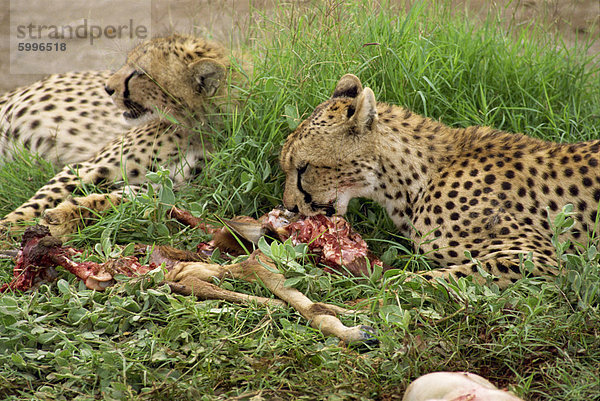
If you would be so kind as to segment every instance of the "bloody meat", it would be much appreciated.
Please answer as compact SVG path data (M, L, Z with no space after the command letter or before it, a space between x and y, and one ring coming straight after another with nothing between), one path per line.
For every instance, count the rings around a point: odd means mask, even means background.
M280 240L291 238L293 245L303 243L307 244L310 251L316 258L316 263L321 263L327 266L325 270L340 273L348 272L355 276L370 275L369 266L377 265L384 268L383 262L373 255L368 249L366 241L357 233L343 217L337 216L328 217L324 215L319 215L299 218L286 225L285 219L280 210L276 209L268 213L264 224L280 234Z
M248 249L248 243L257 243L259 238L264 235L283 241L290 238L294 245L302 243L307 244L316 264L322 264L326 266L325 270L344 274L348 273L355 276L370 275L369 266L376 265L386 269L384 264L368 250L367 244L358 233L353 230L348 222L342 217L338 216L328 217L324 215L319 215L307 217L298 215L279 209L274 209L257 220L242 216L226 222L226 226L214 234L213 241L200 244L199 250L206 252L215 247L229 252L233 254L241 254L246 253L240 242ZM238 239L231 233L238 234Z
M64 247L59 239L51 236L47 227L38 225L28 228L23 235L21 247L18 253L13 273L14 279L9 283L0 286L0 293L12 290L25 291L44 282L51 281L56 277L55 266L61 266L85 282L88 289L103 290L114 283L113 277L117 274L123 274L129 276L143 274L153 269L156 265L145 266L140 264L136 257L131 256L110 260L104 263L88 262L77 262L72 259L82 251L69 247Z
M122 274L130 277L146 273L164 262L168 270L179 260L204 260L204 256L216 247L233 254L242 254L264 234L285 242L289 237L294 245L303 243L307 244L316 264L324 264L326 271L357 276L367 276L371 273L370 267L377 265L385 270L386 266L368 250L366 242L350 226L346 220L338 216L328 217L321 215L307 217L294 215L279 209L274 209L259 220L244 216L228 221L227 226L219 230L211 227L209 231L214 234L213 240L199 245L197 254L166 247L149 248L145 247L137 247L145 252L152 252L149 265L141 265L135 256L122 257L101 263L87 261L79 262L73 260L81 251L71 247L65 247L59 239L51 236L47 228L43 226L32 226L25 231L13 272L14 280L0 287L0 293L11 290L25 291L44 282L53 281L57 275L54 267L61 266L81 279L89 289L103 290L114 283L114 275ZM186 224L192 221L183 210L178 216L186 216ZM237 232L242 239L235 238L231 231ZM207 225L199 224L201 229L207 229Z

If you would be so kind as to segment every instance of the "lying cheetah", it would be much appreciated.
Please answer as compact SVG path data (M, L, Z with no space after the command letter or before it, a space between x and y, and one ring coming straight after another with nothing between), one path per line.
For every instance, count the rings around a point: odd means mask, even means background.
M130 186L142 184L146 173L159 165L168 167L176 183L188 177L194 169L201 168L210 151L208 136L212 130L219 128L225 112L230 112L235 105L229 79L239 79L224 48L218 45L196 37L175 34L167 37L152 39L137 46L129 54L125 65L105 81L106 74L101 72L74 73L54 76L30 87L12 92L5 101L5 109L12 108L13 114L8 113L8 135L20 138L31 150L41 151L43 156L55 162L76 162L66 166L28 201L3 219L2 225L31 220L44 214L41 223L48 226L54 235L62 236L75 230L80 214L89 209L104 210L111 204L103 194L79 198L68 198L81 183L108 184L125 179ZM90 157L92 149L100 143L107 144ZM121 122L122 118L138 126L125 128ZM116 203L120 196L112 194L108 200ZM113 100L101 95L100 86ZM78 144L69 145L75 136Z
M485 127L452 128L399 107L376 102L372 89L363 87L358 78L349 74L341 78L330 100L323 103L288 137L281 154L280 163L286 175L284 206L307 215L345 213L350 198L368 197L382 204L401 233L411 238L416 248L430 256L442 268L423 274L425 278L472 276L483 283L476 264L464 254L467 250L494 279L501 288L521 277L520 256L531 254L535 265L534 276L557 274L557 264L548 217L553 217L564 204L571 203L576 211L576 225L570 234L573 240L586 241L588 232L598 232L598 212L600 197L600 140L570 144L560 144L542 141L518 134L511 134Z

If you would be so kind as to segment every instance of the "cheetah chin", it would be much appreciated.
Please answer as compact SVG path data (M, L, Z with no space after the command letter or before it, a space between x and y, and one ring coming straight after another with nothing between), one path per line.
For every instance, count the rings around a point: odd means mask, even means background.
M338 196L330 202L330 206L331 204L335 210L335 215L344 215L347 211L350 200L355 197L351 194L347 192L343 193L338 193Z
M145 108L141 110L136 110L138 109L123 112L122 116L125 121L129 124L134 126L138 126L146 124L150 122L155 119L156 119L157 115L155 111Z
M375 184L372 176L368 174L365 177L365 186L347 185L338 187L335 193L327 204L331 209L335 210L335 215L344 215L347 211L350 200L357 198L368 196L369 192L373 190Z

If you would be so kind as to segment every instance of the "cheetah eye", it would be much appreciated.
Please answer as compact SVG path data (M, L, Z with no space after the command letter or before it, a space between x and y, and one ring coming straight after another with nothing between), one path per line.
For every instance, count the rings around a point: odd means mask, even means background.
M129 83L132 78L143 75L145 74L141 71L135 70L129 74L130 75L125 78L124 84L124 88L123 97L125 98L129 98L130 92L129 87Z
M301 183L303 174L306 172L309 164L307 163L306 163L296 168L297 172L297 184L300 189L301 187Z
M300 167L297 167L297 173L300 180L301 175L305 173L308 167L308 163L306 163Z
M127 84L132 78L144 75L144 72L137 70L133 70L125 79L125 83Z

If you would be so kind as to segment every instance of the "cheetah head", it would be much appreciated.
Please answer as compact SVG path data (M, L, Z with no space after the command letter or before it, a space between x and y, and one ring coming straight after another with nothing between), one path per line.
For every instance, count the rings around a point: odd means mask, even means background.
M331 98L318 106L309 118L302 122L294 132L288 136L281 153L280 164L286 175L286 180L283 201L286 208L306 215L323 214L345 214L349 200L355 197L368 196L372 193L376 180L378 158L376 157L378 124L377 105L373 91L369 88L363 89L362 84L356 76L347 73L338 83Z
M225 54L225 50L220 46L196 37L175 34L167 37L156 38L142 43L133 49L128 55L125 65L108 79L105 89L117 106L124 110L123 115L128 122L135 124L142 124L162 113L178 118L200 117L196 114L203 112L210 99L223 94L229 68L229 61Z

